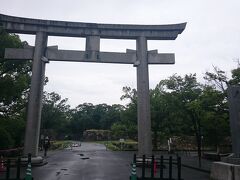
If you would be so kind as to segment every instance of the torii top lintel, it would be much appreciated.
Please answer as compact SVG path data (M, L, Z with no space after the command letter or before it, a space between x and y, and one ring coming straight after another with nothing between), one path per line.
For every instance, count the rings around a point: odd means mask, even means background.
M39 31L45 32L51 36L58 36L79 37L96 36L100 36L100 38L117 39L135 39L140 36L144 36L149 40L173 40L177 38L178 34L181 34L185 28L186 23L166 25L141 25L119 24L106 24L88 23L76 22L60 21L46 20L17 17L0 14L0 24L7 32L11 33L34 34Z

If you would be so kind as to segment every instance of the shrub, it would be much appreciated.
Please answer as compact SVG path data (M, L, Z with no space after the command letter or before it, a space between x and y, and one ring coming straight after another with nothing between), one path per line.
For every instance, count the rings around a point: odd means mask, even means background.
M1 128L0 129L0 143L1 141L0 145L0 149L3 149L12 148L14 144L14 142L11 136L5 129Z

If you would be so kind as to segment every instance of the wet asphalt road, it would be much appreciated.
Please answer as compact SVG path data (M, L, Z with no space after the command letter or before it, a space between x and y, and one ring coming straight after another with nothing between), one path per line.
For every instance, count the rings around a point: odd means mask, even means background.
M130 164L132 160L134 152L119 152L107 151L104 145L93 143L82 143L82 146L78 147L73 147L73 149L67 149L59 151L55 151L49 152L47 158L48 164L40 167L32 167L32 173L35 180L128 180L131 172L131 168ZM182 177L186 180L208 180L210 174L187 168L182 167ZM176 168L174 165L172 170L176 172ZM140 175L140 170L138 169L138 174ZM25 172L22 173L23 176Z
M107 151L104 145L92 143L82 143L82 147L73 147L73 149L67 149L62 151L54 152L50 152L47 158L48 164L44 166L40 167L33 167L33 174L34 180L118 180L129 179L129 174L131 169L130 164L132 157L132 153L117 152Z
M48 164L41 167L37 167L33 168L33 176L35 180L128 180L131 172L131 168L130 164L132 160L133 154L135 152L119 152L107 151L104 145L93 143L82 143L82 147L73 147L73 149L67 149L62 151L54 152L50 152L47 158ZM182 175L185 180L205 180L209 179L209 174L183 167L182 168ZM173 166L174 172L177 169Z

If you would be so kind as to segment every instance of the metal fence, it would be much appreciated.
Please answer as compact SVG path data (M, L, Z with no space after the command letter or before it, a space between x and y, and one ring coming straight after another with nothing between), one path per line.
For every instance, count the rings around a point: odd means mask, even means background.
M151 157L147 157L144 155L141 157L137 157L136 154L134 154L133 163L135 163L138 168L142 172L140 172L136 174L141 174L141 176L136 178L139 180L183 180L183 178L181 176L181 157L178 156L174 158L171 156L164 158L163 156L157 157L156 158L153 154ZM172 171L176 169L177 173ZM173 166L175 166L177 167L173 169Z
M21 162L21 158L20 157L16 158L8 159L0 159L0 173L1 175L0 180L25 180L25 178L21 178L21 166L25 166L29 164L30 163L31 165L31 154L28 154L28 157L27 162ZM10 173L16 173L14 178L10 177ZM31 179L33 180L33 178Z

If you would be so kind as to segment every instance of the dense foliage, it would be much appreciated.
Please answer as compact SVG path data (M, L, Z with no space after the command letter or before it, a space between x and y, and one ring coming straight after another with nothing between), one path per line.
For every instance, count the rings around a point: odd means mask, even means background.
M240 68L232 69L232 77L228 78L223 70L214 67L212 72L206 72L205 77L206 83L201 83L197 81L196 74L189 74L182 77L176 74L158 83L155 88L150 90L151 111L151 115L153 138L153 143L156 148L160 140L175 136L195 136L197 144L200 146L203 139L206 144L218 147L222 143L224 139L230 135L229 128L229 120L226 90L228 86L240 83ZM94 129L111 130L114 137L128 138L137 140L137 90L130 87L123 87L123 91L122 100L128 99L129 103L125 106L117 104L112 105L102 104L94 105L90 103L79 104L76 108L71 109L66 99L54 92L50 93L44 92L42 115L41 133L47 135L55 139L81 139L85 130ZM28 43L20 41L17 35L8 34L0 30L0 143L0 149L22 145L26 115L25 110L30 81L31 71L30 61L4 60L4 48L9 47L22 47Z
M155 146L163 139L173 136L195 136L197 144L200 146L203 138L205 145L209 145L217 147L224 141L224 139L230 136L228 109L226 95L226 89L229 84L239 84L238 77L239 68L233 70L233 75L231 79L228 79L224 71L214 68L214 72L207 72L205 76L207 83L205 84L198 82L195 74L190 74L182 77L175 74L168 78L159 82L155 88L150 90L151 106L151 115L153 138L153 142ZM57 134L62 136L64 135L69 138L78 139L82 137L84 130L91 129L100 129L111 130L114 137L128 138L137 140L137 91L129 87L124 87L121 99L129 99L130 101L125 107L121 105L111 105L104 104L94 105L90 103L79 104L75 109L70 109L65 103L68 101L59 99L60 96L55 93L49 94L52 99L49 99L48 104L44 103L43 110L43 127L47 126L49 130L53 129L58 132ZM57 99L50 95L54 95L58 98L59 104L54 104ZM57 110L53 110L48 106L52 103L51 107L60 108ZM60 115L53 115L58 112Z
M45 93L43 104L42 117L42 133L49 134L52 138L63 139L78 139L82 138L83 132L88 129L110 129L113 123L120 121L120 112L125 108L121 105L113 105L111 106L106 104L102 104L94 105L90 103L79 104L76 108L70 110L70 106L65 103L67 103L67 99L62 100L60 96L56 93L52 92L53 93Z
M4 31L0 29L0 132L1 130L0 137L1 141L0 148L7 148L15 146L21 146L24 134L25 119L26 113L25 106L26 108L28 90L29 90L31 71L30 61L6 60L4 58L4 48L18 48L22 47L28 43L22 42L17 35L12 34L8 34Z

